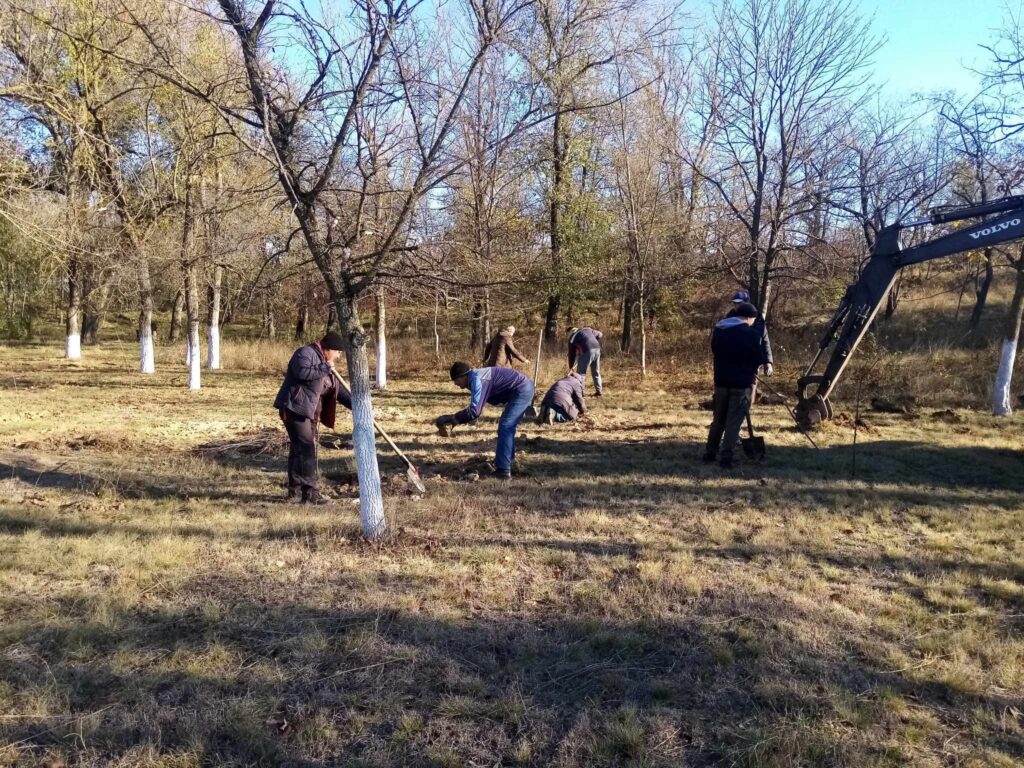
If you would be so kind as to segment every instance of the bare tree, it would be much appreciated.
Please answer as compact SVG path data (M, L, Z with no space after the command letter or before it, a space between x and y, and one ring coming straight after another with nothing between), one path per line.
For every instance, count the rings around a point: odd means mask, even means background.
M809 161L823 137L847 120L865 80L862 74L877 46L850 0L724 0L718 15L720 60L714 150L703 177L713 186L741 228L742 239L734 245L728 267L745 282L755 302L767 313L773 280L783 257L795 247L790 227L814 207L813 165Z

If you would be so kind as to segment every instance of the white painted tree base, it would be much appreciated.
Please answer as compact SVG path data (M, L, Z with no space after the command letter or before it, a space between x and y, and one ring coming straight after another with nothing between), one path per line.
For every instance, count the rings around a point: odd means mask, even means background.
M190 331L189 345L188 366L189 371L188 380L188 390L199 390L201 387L201 368L199 340L199 331L197 327L193 332Z
M71 360L79 360L81 357L81 335L76 333L77 334L68 334L66 338L66 359Z
M385 340L381 339L377 343L376 374L375 389L384 391L387 387L387 346Z
M145 333L140 340L140 371L144 374L151 374L155 373L155 358L153 342L151 333Z
M993 397L993 414L997 416L1003 416L1012 414L1012 405L1011 388L1013 369L1016 356L1017 341L1004 338L1002 342L999 365L996 376Z
M210 326L208 330L208 348L207 369L216 370L221 368L220 347L220 337L219 326Z

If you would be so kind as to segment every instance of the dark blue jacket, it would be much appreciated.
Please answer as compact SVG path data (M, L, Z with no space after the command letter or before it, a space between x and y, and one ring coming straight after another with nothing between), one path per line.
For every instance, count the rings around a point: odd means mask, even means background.
M349 391L335 379L320 347L316 342L299 348L292 355L282 384L273 405L277 409L284 409L301 418L314 418L318 415L321 398L336 386L337 400L351 411L351 399Z
M767 330L766 322L763 315L760 315L755 321L753 326L760 334L762 348L765 356L765 363L773 364L773 354ZM734 317L735 307L727 313L727 317Z
M457 423L464 424L474 421L481 415L485 404L498 405L505 405L523 389L531 380L523 374L509 368L488 367L472 369L468 375L469 387L471 395L470 406L454 414Z
M716 387L739 388L747 388L752 386L756 377L757 369L767 361L762 344L761 330L755 325L749 326L739 317L727 317L716 324L712 336L711 343L714 365L714 383Z

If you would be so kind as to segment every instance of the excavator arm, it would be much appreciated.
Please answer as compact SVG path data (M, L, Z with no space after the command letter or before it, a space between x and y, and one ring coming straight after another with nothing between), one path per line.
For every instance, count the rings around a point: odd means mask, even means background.
M798 403L795 412L798 424L803 429L810 429L833 415L829 397L887 295L898 272L904 267L972 250L979 250L1024 237L1024 196L1012 196L977 205L934 209L926 219L891 225L880 230L871 255L857 282L849 286L818 346L817 354L797 382ZM899 236L902 230L917 226L935 225L988 215L983 222L962 228L905 250L901 246ZM814 373L817 364L831 347L831 352L822 373Z

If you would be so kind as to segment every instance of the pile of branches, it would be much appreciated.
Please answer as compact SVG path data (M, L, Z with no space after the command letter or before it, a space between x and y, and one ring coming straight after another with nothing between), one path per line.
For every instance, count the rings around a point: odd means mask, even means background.
M288 450L288 441L287 434L281 429L270 427L265 427L255 430L241 433L235 437L211 441L197 447L196 452L202 456L217 458L241 456L286 455Z

